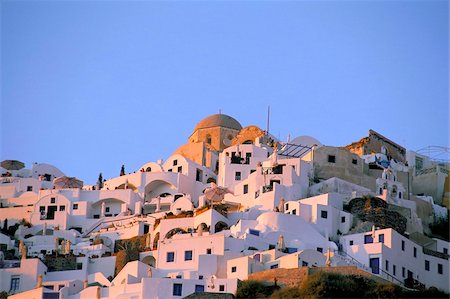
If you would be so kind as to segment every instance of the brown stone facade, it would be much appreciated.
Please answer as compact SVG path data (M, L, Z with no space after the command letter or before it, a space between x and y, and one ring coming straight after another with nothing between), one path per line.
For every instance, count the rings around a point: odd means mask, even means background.
M346 146L344 148L351 152L361 156L362 155L367 155L373 153L380 153L383 145L387 150L387 155L392 158L398 161L405 163L406 161L406 152L405 148L401 146L380 134L372 130L369 130L369 135L363 138L359 141Z
M265 135L265 132L258 127L256 126L249 126L244 128L243 128L232 141L231 145L236 145L250 142L253 143L256 138L260 137Z
M398 232L404 234L406 230L407 222L407 218L403 216L399 213L395 211L390 210L387 203L383 200L379 198L373 197L368 198L357 198L353 199L349 202L348 207L349 212L353 214L356 218L362 221L368 221L372 222L376 226L382 228L392 228Z

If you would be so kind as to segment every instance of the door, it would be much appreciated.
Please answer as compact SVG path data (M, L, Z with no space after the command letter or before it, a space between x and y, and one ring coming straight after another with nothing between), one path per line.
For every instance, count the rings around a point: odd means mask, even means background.
M407 277L408 279L412 279L413 277L413 271L412 273L409 269L407 272Z
M370 268L372 269L372 273L375 274L379 274L379 258L370 258Z

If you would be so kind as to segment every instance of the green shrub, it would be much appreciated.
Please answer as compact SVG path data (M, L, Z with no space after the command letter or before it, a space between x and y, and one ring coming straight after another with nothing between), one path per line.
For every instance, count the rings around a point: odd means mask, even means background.
M303 298L300 289L297 287L285 287L273 293L270 298L277 299L300 298Z
M262 282L250 280L245 280L247 281L242 281L238 283L238 289L237 287L236 297L239 298L266 298L270 296L272 294L273 290L273 286L267 286L262 283Z
M392 283L388 283L390 284L377 284L374 289L373 291L374 295L374 297L383 298L403 298L404 296L403 291L401 287Z

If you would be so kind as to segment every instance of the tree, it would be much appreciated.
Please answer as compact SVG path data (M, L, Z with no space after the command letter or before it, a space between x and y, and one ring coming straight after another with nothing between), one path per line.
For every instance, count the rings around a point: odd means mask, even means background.
M125 174L125 168L123 164L121 167L120 176L124 176Z
M100 173L98 178L97 185L99 189L103 188L103 180L102 173Z
M8 219L5 219L3 225L2 232L6 234L8 230Z

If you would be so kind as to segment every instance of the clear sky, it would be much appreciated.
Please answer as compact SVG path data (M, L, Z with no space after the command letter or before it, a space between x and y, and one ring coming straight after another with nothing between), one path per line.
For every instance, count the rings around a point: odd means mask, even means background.
M221 111L236 118L243 126L257 125L265 129L267 106L271 106L271 133L285 141L288 136L311 135L327 145L342 146L366 136L371 128L409 149L417 150L429 145L448 146L449 133L449 1L99 1L14 1L2 0L1 9L1 159L17 159L27 163L43 162L55 165L68 175L77 177L92 185L102 171L105 178L118 176L122 162L129 173L147 162L169 157L178 146L186 142L196 123L207 116Z

